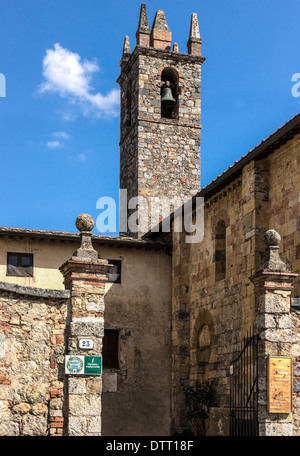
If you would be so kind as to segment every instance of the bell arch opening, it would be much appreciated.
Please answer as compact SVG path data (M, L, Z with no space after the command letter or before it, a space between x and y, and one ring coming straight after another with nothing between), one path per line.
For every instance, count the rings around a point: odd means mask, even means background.
M179 79L177 71L173 68L167 67L162 71L161 78L161 117L163 118L178 119L179 111L179 98L178 81Z

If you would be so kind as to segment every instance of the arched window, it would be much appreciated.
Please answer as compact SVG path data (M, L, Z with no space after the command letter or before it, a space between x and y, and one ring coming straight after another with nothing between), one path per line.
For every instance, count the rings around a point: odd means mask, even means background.
M206 323L200 328L198 335L198 362L207 363L209 362L211 347L210 348L211 343L211 339L209 327Z
M216 227L215 238L215 255L214 259L215 263L215 281L217 282L224 279L226 275L226 223L222 220L218 222Z
M161 78L161 117L177 119L178 117L178 74L176 70L172 68L166 68L162 71Z
M190 368L190 376L191 380L202 382L208 379L210 375L210 368L212 359L216 359L213 354L215 349L216 339L212 317L209 311L201 309L198 309L195 315L195 322L191 332Z

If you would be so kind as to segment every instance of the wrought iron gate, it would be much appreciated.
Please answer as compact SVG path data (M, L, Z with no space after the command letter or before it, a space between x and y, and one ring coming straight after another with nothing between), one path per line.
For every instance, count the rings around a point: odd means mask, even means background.
M249 335L244 338L240 345L240 349L234 354L230 368L230 436L258 436L258 421L257 410L258 388L257 363L257 336L252 328Z

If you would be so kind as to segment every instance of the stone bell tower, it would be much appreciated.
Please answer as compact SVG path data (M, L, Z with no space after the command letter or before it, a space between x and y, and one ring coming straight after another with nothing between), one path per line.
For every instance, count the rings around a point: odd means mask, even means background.
M131 197L158 198L182 198L188 198L200 191L200 149L201 109L200 104L201 66L205 59L201 54L201 42L196 13L192 14L186 54L179 51L177 42L172 45L172 35L162 10L157 10L151 30L148 24L146 5L142 3L140 13L138 29L136 33L136 48L131 53L128 35L125 38L122 57L120 63L121 73L117 81L121 90L120 141L120 189L126 189L128 201ZM151 228L141 227L135 235L139 237Z

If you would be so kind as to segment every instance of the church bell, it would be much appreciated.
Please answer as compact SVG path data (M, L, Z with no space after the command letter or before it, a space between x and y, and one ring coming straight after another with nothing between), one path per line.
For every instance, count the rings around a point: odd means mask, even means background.
M172 106L173 105L177 102L176 101L173 97L172 93L172 89L169 87L164 87L162 91L162 96L161 100L164 105Z

